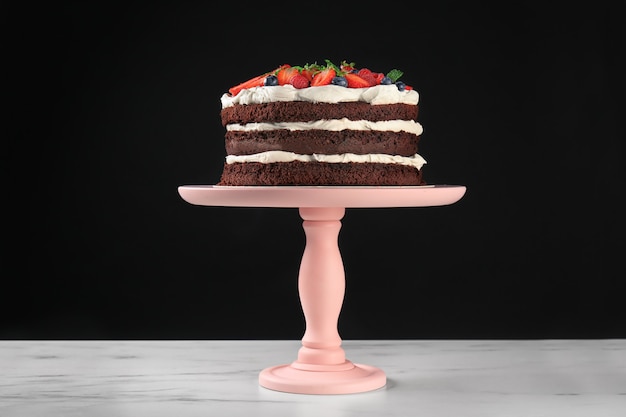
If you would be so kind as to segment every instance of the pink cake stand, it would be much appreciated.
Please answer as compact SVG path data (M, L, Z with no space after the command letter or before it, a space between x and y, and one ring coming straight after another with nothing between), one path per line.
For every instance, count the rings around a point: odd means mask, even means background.
M195 205L210 206L297 208L302 219L306 240L298 278L299 297L305 318L306 328L296 360L290 363L266 368L259 373L259 385L272 390L303 394L348 394L375 390L386 386L386 375L381 369L368 365L353 363L346 359L337 327L345 290L344 267L338 245L338 235L346 208L407 207L443 206L457 202L465 195L466 187L450 185L379 187L357 186L352 187L298 186L244 186L238 187L203 185L188 185L177 188L183 200Z

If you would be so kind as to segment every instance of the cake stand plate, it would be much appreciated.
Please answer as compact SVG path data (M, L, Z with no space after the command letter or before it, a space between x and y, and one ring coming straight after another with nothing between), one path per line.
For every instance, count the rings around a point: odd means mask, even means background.
M298 290L306 324L305 332L296 359L291 363L274 366L262 370L259 375L259 384L268 389L285 392L304 394L349 394L376 390L386 385L386 375L382 370L373 366L353 363L346 358L337 329L338 320L345 292L345 280L344 267L338 245L338 235L346 208L411 207L441 206L455 203L462 198L466 190L466 186L446 185L378 187L374 186L239 186L187 185L178 187L179 195L189 203L202 206L297 208L302 219L306 240L298 277Z
M399 186L225 186L203 185L188 185L179 187L179 192L182 198L191 204L209 206L271 207L278 208L325 207L362 208L439 206L455 203L464 195L466 187L455 185Z

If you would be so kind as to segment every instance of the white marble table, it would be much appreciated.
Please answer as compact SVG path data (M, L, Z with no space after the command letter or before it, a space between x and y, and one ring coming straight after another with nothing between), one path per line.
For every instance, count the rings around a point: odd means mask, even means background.
M344 341L343 346L350 361L381 367L387 373L388 383L384 388L366 393L342 395L303 395L270 391L258 385L258 374L264 367L291 362L295 357L301 341L0 341L0 417L35 416L88 416L101 417L134 416L168 417L207 416L337 417L358 416L543 417L553 416L576 417L626 417L626 340L615 340L470 341Z

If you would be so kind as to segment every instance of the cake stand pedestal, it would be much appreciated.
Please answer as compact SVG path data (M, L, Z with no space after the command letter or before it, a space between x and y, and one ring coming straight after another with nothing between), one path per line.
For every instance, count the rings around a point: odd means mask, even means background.
M301 346L293 362L266 368L259 373L259 385L272 390L303 394L348 394L375 390L386 386L386 375L381 369L368 365L354 363L346 359L337 327L345 291L345 280L344 267L338 245L338 235L346 208L403 207L419 207L448 205L457 202L465 193L467 187L450 185L382 187L275 186L234 187L203 185L188 185L178 187L179 195L186 201L194 205L211 206L297 208L302 219L306 240L298 277L298 290L306 324Z

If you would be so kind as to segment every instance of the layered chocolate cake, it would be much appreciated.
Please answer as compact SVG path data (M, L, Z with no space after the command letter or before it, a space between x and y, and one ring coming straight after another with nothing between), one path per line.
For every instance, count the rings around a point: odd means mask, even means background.
M301 67L285 65L233 87L222 96L221 121L226 130L225 138L226 160L218 186L283 185L359 185L384 186L425 185L421 167L427 162L417 153L422 127L417 121L419 93L399 79L403 72L394 69L386 74L375 72L344 61L338 66L327 60L325 65L309 64Z

